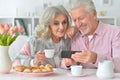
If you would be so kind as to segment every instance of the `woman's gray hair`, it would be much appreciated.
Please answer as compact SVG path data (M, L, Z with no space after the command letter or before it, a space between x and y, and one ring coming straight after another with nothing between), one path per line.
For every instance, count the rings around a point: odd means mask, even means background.
M71 0L70 5L70 10L72 10L82 6L85 6L87 11L91 13L92 12L96 10L95 6L92 0Z
M54 21L55 16L59 14L62 14L66 16L68 21L68 28L70 26L72 21L70 16L67 10L61 5L57 6L52 6L47 8L43 13L39 21L39 26L38 26L35 28L35 32L36 36L41 38L45 40L48 40L51 36L51 32L49 27L51 22Z

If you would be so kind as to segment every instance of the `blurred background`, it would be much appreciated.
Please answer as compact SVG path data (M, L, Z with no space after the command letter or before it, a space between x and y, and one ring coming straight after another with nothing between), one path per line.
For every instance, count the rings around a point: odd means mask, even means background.
M31 31L30 35L31 33L32 35L32 30L34 30L34 27L37 26L39 18L41 14L44 10L46 8L49 6L61 4L65 6L67 9L69 5L69 3L72 1L70 0L0 0L0 22L4 23L8 22L6 23L12 23L10 24L15 25L15 20L18 19L23 19L25 26L29 27L28 30ZM95 4L98 14L98 17L101 21L115 25L116 25L120 26L120 9L119 11L120 4L120 0L93 0Z

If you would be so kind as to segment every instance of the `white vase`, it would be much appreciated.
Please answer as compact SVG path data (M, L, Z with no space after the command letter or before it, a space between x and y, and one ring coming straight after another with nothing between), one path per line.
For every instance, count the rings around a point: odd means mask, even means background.
M9 56L9 51L8 53L9 49L9 46L0 46L0 73L9 73L11 69L12 64L11 60Z

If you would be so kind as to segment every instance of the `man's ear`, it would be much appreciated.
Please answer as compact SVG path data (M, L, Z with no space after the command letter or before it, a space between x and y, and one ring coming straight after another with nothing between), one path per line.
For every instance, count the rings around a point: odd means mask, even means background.
M95 9L93 12L93 16L96 20L97 16L97 13Z

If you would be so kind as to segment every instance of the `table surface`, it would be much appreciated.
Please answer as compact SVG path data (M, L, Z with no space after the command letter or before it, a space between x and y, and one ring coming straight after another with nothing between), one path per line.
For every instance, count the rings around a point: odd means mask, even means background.
M100 80L102 80L98 78L95 74L96 74L96 69L83 69L83 74L85 75L76 77L75 76L71 76L70 71L70 70L61 69L57 68L55 68L53 73L52 73L45 75L42 74L41 76L41 74L36 76L33 74L34 75L29 75L18 73L12 71L8 74L0 74L0 80ZM107 79L108 80L120 80L120 73L115 73L115 74L114 78L110 79ZM105 79L101 79L104 80L107 80Z

